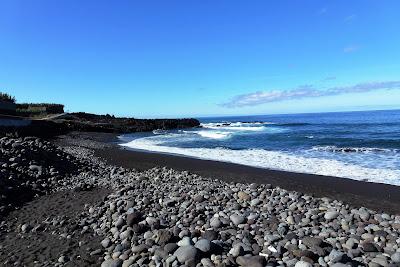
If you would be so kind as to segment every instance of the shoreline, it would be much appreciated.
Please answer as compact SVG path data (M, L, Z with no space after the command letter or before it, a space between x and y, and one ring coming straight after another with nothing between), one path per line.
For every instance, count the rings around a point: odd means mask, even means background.
M110 144L111 146L104 148L95 150L95 155L104 159L111 164L127 168L134 168L142 171L155 167L166 167L182 171L188 171L202 176L229 182L268 184L280 187L284 189L313 195L317 197L326 197L338 200L355 207L362 206L378 211L400 214L400 187L393 185L361 181L347 178L292 172L260 168L232 163L209 160L170 154L135 150L122 147L117 144L117 135L109 134L104 134L101 136L93 136L93 133L80 133L90 139L93 138L97 141Z

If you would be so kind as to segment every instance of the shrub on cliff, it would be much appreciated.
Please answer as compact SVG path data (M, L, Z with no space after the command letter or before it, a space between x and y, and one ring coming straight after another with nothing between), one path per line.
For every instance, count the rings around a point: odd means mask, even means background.
M11 103L15 103L16 101L15 97L14 97L9 94L0 92L0 101L8 102Z
M31 116L43 114L52 114L63 113L64 111L64 105L60 104L48 103L19 103L21 104L17 104L17 113L18 113L22 115Z

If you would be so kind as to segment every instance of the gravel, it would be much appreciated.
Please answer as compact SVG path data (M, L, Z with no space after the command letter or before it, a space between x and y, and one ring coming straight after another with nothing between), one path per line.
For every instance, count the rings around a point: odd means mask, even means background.
M12 183L7 180L6 185L34 188L35 194L44 194L61 190L84 190L95 187L111 188L112 192L102 196L102 201L84 207L75 232L88 233L99 236L98 266L250 266L254 267L271 266L394 266L400 262L400 216L380 213L361 207L352 207L333 199L315 197L269 185L230 183L204 177L192 173L159 167L141 171L112 166L93 156L94 143L87 145L88 141L75 140L73 145L61 148L49 142L37 139L21 139L1 138L0 148L7 156L0 157L2 177L12 177ZM18 228L21 233L33 231L40 222L26 222ZM65 254L56 257L53 265L68 264L69 256ZM9 201L1 207L3 212L18 207ZM30 146L38 151L36 155L26 152ZM51 155L51 160L40 160L46 153ZM18 176L22 182L16 182ZM35 231L41 231L39 226Z

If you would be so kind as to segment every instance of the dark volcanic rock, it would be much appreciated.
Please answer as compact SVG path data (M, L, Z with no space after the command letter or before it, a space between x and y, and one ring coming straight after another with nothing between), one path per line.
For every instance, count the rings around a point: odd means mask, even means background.
M302 239L303 244L310 248L315 246L319 246L321 245L323 241L319 238L311 237L306 237Z
M109 115L100 115L78 112L80 113L72 113L62 117L62 119L58 119L56 122L63 124L71 131L108 132L122 133L151 131L159 129L165 130L172 129L185 128L198 127L200 124L198 120L194 119L146 119L124 118L119 118Z
M378 251L376 247L373 243L364 243L362 247L363 247L364 252L376 252Z

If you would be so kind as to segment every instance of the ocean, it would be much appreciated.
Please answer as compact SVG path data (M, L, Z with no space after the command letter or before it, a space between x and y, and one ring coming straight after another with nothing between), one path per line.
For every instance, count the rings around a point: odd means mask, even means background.
M257 167L295 172L341 177L373 182L400 185L400 110L372 111L302 114L244 116L203 118L199 118L202 128L163 131L159 130L148 133L125 134L119 137L121 145L132 149L174 154L197 158L228 162Z

